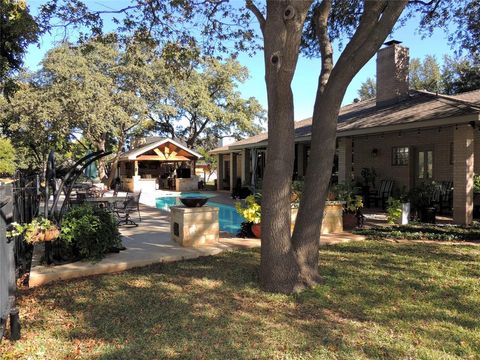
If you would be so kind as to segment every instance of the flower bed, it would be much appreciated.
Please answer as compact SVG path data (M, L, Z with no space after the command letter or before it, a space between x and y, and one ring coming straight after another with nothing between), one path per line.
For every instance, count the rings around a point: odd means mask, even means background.
M480 242L480 226L465 227L454 225L440 225L418 224L408 224L410 225L381 227L374 227L367 229L361 229L353 231L356 234L363 235L370 239L395 239L418 240L430 240L453 241L469 241Z

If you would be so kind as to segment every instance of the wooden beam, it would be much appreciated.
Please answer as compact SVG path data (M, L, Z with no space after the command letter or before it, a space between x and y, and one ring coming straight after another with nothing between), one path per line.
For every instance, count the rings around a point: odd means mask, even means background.
M157 155L142 155L136 158L138 161L142 161L149 160L166 162L173 161L189 161L190 159L183 156L172 156L167 159L163 156L161 157Z

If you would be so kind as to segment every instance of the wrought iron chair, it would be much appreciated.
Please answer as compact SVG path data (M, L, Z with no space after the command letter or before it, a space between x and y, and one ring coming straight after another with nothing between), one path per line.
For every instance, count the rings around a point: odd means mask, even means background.
M140 192L133 195L134 196L129 196L127 192L126 199L120 207L116 204L114 208L114 212L119 220L118 223L120 225L124 224L125 225L139 226L136 222L131 219L131 214L137 212L139 217L139 221L141 222L141 215L139 206L139 202L141 194L141 190Z

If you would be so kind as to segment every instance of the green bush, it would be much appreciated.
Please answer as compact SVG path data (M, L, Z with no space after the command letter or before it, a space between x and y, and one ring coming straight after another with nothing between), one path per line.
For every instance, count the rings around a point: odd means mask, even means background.
M66 214L62 223L60 241L75 255L83 259L94 260L100 260L109 252L113 249L121 247L121 241L116 220L110 212L100 208L87 204L71 208Z
M407 225L383 227L385 226L374 227L367 229L354 230L354 233L366 236L369 239L375 240L390 239L423 240L459 241L467 241L476 242L480 241L480 228L478 225L470 227L464 227L456 225L440 225L418 224L409 224Z
M402 203L400 199L395 199L391 197L389 197L387 201L387 220L389 224L393 224L397 223L400 219L402 215Z

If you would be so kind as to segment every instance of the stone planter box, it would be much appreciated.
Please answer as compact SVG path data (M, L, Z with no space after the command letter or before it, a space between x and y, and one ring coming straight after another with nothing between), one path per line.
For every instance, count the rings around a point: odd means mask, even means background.
M338 201L327 201L325 205L324 214L322 222L321 230L321 234L339 233L343 232L343 203ZM291 212L292 226L292 231L295 224L296 217L298 212L298 208L292 208Z
M174 206L170 208L171 210L171 238L183 247L193 247L205 245L216 244L219 238L219 224L218 215L219 209L214 207L207 206L191 208L183 206Z

